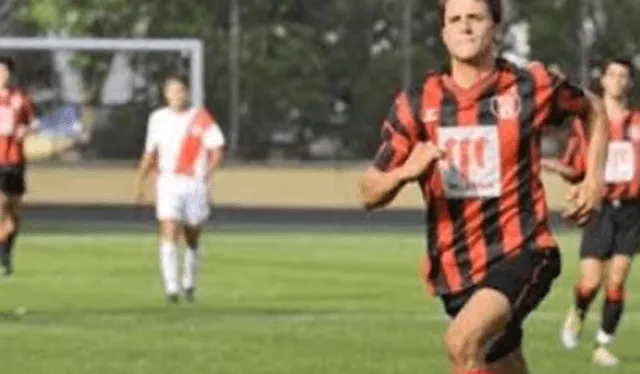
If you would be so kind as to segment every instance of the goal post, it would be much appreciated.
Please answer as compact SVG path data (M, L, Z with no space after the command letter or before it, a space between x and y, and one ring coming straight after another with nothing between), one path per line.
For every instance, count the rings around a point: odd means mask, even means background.
M149 111L161 103L160 80L163 73L177 68L180 73L184 73L189 83L189 100L192 105L201 106L205 102L204 49L202 40L193 38L107 38L42 36L38 37L0 37L0 54L6 53L16 57L18 67L15 79L31 94L36 106L37 132L27 140L27 157L31 160L88 160L129 159L138 153L145 134L145 127L139 124L146 123ZM99 70L98 76L83 76L82 70L73 65L73 58L92 64L88 70L90 75ZM89 86L91 91L90 101L84 95ZM91 61L83 60L92 54Z
M72 51L84 51L95 52L108 51L115 52L119 51L174 52L188 53L190 57L190 97L193 105L202 105L204 101L204 53L203 42L199 39L161 39L141 38L133 39L125 38L121 39L113 38L83 38L67 37L63 38L41 37L0 37L0 50L18 51L22 50L59 51L67 50Z

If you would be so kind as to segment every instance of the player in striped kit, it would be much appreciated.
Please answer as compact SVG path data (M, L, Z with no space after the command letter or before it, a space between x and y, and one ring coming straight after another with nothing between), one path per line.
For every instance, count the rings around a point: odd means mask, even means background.
M566 317L561 333L562 344L568 349L574 349L577 345L588 309L599 289L603 288L604 296L601 325L596 337L596 342L592 358L595 363L604 366L615 366L619 360L609 349L623 313L625 294L625 282L630 269L632 259L640 247L640 111L629 107L627 94L630 89L633 69L629 59L612 59L605 62L600 82L609 119L609 148L605 176L606 185L601 211L583 232L580 248L581 264L580 277L575 287L575 300ZM544 164L546 168L560 175L570 183L579 182L584 176L586 159L585 155L586 139L580 120L576 118L566 144L565 153L561 160L546 160Z
M548 226L545 195L540 176L541 162L540 137L545 125L563 125L567 118L578 115L587 125L589 136L589 162L585 178L571 193L572 207L564 214L580 224L587 222L600 200L606 148L605 112L600 100L537 63L524 68L497 57L494 42L502 11L501 0L440 0L441 34L449 54L447 67L439 72L432 72L411 91L399 94L382 126L382 142L372 166L365 171L360 186L361 201L367 209L380 208L389 203L406 184L415 183L421 189L426 207L427 269L425 276L431 289L440 297L451 320L444 337L445 350L453 374L525 374L529 372L522 349L523 323L547 296L560 271L560 252Z
M24 140L32 132L35 119L34 109L30 96L22 90L11 85L10 81L15 65L13 58L7 56L0 58L0 266L2 270L2 275L9 276L13 273L13 249L19 230L23 195L26 191L25 173L26 169L26 160L24 152Z
M215 120L204 107L187 107L185 80L176 76L170 76L164 82L164 95L167 106L154 111L149 118L144 154L139 165L139 174L136 185L137 200L142 201L145 180L154 168L157 172L156 185L156 214L159 224L159 256L165 294L170 302L178 302L180 291L184 291L187 300L193 303L195 296L195 275L200 250L199 241L202 226L210 214L208 187L208 181L221 160L225 139ZM183 233L187 248L184 253L182 277L180 282L177 245Z

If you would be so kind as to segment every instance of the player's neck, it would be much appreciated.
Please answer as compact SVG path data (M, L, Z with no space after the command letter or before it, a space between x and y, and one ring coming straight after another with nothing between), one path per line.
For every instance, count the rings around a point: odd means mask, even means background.
M453 59L451 62L451 77L457 85L465 89L470 87L493 71L495 67L495 60L492 54L484 57L477 62L470 63Z
M186 106L169 106L168 108L172 111L176 113L183 113L187 110Z
M629 109L627 99L620 99L608 96L605 95L603 99L607 113L609 118L615 120L621 118L627 114Z

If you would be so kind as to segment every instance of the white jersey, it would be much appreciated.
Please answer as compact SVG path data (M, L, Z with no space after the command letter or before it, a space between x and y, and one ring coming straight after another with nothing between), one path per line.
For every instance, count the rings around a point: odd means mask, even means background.
M205 108L195 107L181 112L177 112L167 107L155 110L149 117L145 146L145 152L155 152L157 156L157 163L158 171L161 175L166 174L204 179L207 171L207 165L208 151L224 146L225 142L224 136L212 116Z

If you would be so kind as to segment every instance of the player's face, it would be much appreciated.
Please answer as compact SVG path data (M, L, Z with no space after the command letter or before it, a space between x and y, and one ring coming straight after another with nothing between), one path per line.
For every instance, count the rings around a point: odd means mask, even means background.
M0 63L0 87L4 88L5 87L7 86L11 75L9 68L4 64Z
M623 99L627 94L631 86L631 78L629 68L622 64L614 63L609 64L601 78L601 85L605 95L609 96L616 99Z
M493 39L495 26L492 19L487 5L484 0L448 0L445 8L442 32L442 36L444 43L452 58L459 61L470 63L478 62L493 52Z
M170 80L165 83L164 90L164 95L168 106L175 109L182 109L186 102L186 89L183 83L177 80Z

